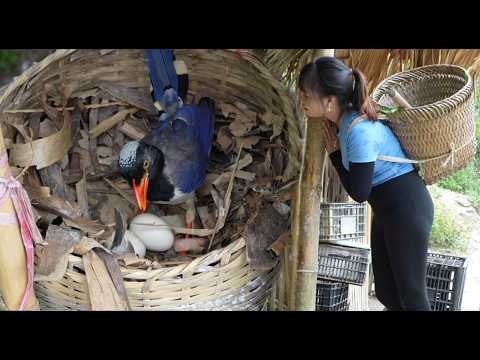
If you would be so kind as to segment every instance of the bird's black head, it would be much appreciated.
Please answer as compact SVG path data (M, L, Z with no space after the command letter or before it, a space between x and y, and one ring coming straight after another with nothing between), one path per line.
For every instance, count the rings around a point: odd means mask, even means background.
M141 141L132 141L125 144L119 155L118 165L121 176L125 178L134 189L139 207L142 211L146 210L147 202L148 187L150 180L162 175L164 164L164 159L160 150Z

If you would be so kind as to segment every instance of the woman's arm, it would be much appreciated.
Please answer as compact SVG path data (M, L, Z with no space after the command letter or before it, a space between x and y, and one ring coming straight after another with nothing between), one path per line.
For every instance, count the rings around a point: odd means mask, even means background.
M375 162L355 163L350 162L350 171L347 171L342 164L340 149L330 154L330 158L337 172L344 187L351 198L360 203L361 203L367 200L371 192L374 167Z

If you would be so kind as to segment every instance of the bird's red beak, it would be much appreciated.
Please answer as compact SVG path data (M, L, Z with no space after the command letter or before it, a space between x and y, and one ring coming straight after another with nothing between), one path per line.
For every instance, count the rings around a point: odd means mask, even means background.
M147 200L148 189L149 179L148 173L145 173L141 180L139 187L135 184L135 179L133 179L133 187L135 192L135 196L137 201L138 206L141 212L145 212L146 210L148 205Z

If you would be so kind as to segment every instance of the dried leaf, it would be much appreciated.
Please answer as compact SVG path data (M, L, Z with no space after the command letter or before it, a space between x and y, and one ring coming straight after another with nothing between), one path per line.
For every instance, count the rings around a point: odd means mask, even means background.
M107 178L103 178L103 180L109 184L114 190L118 192L118 194L124 198L133 208L136 208L137 206L135 199L132 193L128 194L126 193L128 192L124 191L117 185L108 179Z
M234 136L239 137L246 135L251 130L253 126L249 125L251 124L246 124L239 119L234 120L229 126L229 128L231 132Z
M128 310L128 304L122 299L118 293L107 269L100 257L95 252L91 251L83 256L83 261L87 283L91 310L116 310L123 311Z
M124 134L130 138L134 140L140 140L144 138L148 132L143 129L137 124L136 124L132 121L128 120L126 121L125 121L120 125L119 130L120 131Z
M123 302L122 306L125 305L127 310L131 310L127 293L121 273L120 268L116 259L112 254L106 252L99 248L93 250L99 257L103 262L109 274L117 293L121 298Z
M25 187L31 199L32 205L61 217L72 226L94 236L98 236L105 232L106 228L102 225L82 217L79 209L77 209L63 199L53 196L41 196L41 193L38 188L37 191L32 191L32 187Z
M218 130L217 135L217 142L220 146L222 150L225 154L229 154L233 149L234 143L228 126L223 126Z
M237 141L238 143L242 142L245 149L252 149L255 145L259 144L258 143L262 138L263 137L255 136L252 136L248 137L238 138Z
M285 119L283 116L275 115L273 117L273 134L270 139L271 141L282 133L285 121Z
M279 236L279 238L272 244L268 247L268 250L270 250L274 252L276 256L280 256L282 253L285 246L288 242L290 237L290 233L286 232Z
M108 133L103 133L98 139L98 145L105 146L109 148L112 148L113 144L113 140L112 136Z
M143 266L150 261L146 260L148 259L141 258L136 255L133 253L126 253L128 254L117 255L117 260L122 263L123 263L124 266L128 267L132 266L133 267L138 267Z
M100 220L103 224L115 224L115 209L119 209L124 214L128 217L133 214L133 209L127 201L122 197L118 195L114 194L107 194L103 196L103 201L101 201L96 208L92 209L92 218Z
M72 146L70 137L71 131L71 117L69 112L65 112L64 125L60 131L47 137L25 144L14 144L10 153L9 160L11 164L23 167L32 166L36 166L38 170L51 165L62 159L71 147Z
M82 216L86 219L90 219L89 209L88 204L88 197L86 183L85 177L83 177L77 184L76 182L76 187L77 199Z
M96 138L102 134L115 126L126 118L130 114L135 113L139 109L128 109L120 111L114 115L102 121L102 122L92 129L90 129L89 134L92 138Z
M84 236L83 236L79 243L75 245L74 249L73 250L73 254L80 256L82 256L86 254L91 251L91 250L96 248L100 248L104 250L109 253L110 253L110 251L104 247L97 241L94 239Z
M153 114L157 113L152 100L151 95L147 89L139 89L131 88L124 86L119 83L103 83L98 86L107 92L112 95L115 99L132 105L139 109L142 109Z
M252 164L253 160L252 156L250 154L246 154L241 160L239 160L238 164L235 164L229 167L228 170L231 171L235 168L237 168L237 170L240 170Z
M76 244L80 243L81 237L80 232L78 231L66 229L55 225L49 225L45 238L46 245L42 246L42 250L36 270L35 281L59 281L65 273L68 265L68 256L73 250Z
M230 115L234 116L238 113L238 109L234 106L230 104L226 103L221 103L220 106L221 111L224 117L226 118L230 117Z
M90 142L88 133L84 130L80 130L81 137L82 138L78 140L78 146L87 151L90 149Z
M79 147L74 147L73 152L78 154L79 155L80 165L80 170L89 169L92 167L92 163L90 153L89 151ZM68 181L67 181L67 183L72 183ZM81 173L79 176L81 177Z
M113 164L112 153L112 148L110 147L102 146L98 146L97 149L97 160L99 164L106 165L111 165Z
M247 224L244 236L247 246L247 259L251 267L256 270L263 271L269 270L278 263L278 258L271 256L268 251L271 245L283 234L288 230L288 225L287 218L281 215L273 208L271 204L259 201L256 209Z
M217 177L213 183L217 188L228 182L232 176L233 172L227 172ZM240 170L236 172L235 173L235 177L238 178L245 180L250 182L255 180L255 173Z
M63 178L60 166L57 163L40 170L39 172L43 185L49 187L52 195L62 198L66 199L68 198L67 194L66 185Z
M202 185L199 189L197 189L196 193L201 197L207 196L211 194L212 185L213 183L219 176L218 174L210 173L208 173Z
M214 209L208 206L202 206L204 207L199 207L197 208L197 212L200 218L203 227L206 228L214 228L215 224L215 218Z
M47 115L47 116L53 123L57 131L61 129L63 122L63 117L61 112L47 103L47 98L46 94L45 94L41 96L37 96L38 99L42 108Z
M218 215L217 222L215 226L214 232L211 237L209 242L208 251L210 251L214 241L216 233L224 227L227 218L231 203L231 196L233 188L233 185L235 177L235 173L238 169L241 154L243 149L243 145L240 145L236 161L230 181L228 185L228 188L223 201L223 206L218 208ZM212 190L212 196L213 194L213 188Z
M59 164L61 169L64 170L69 166L69 158L68 153L67 153L60 162Z
M261 119L266 125L271 126L273 123L273 112L270 110L260 116Z

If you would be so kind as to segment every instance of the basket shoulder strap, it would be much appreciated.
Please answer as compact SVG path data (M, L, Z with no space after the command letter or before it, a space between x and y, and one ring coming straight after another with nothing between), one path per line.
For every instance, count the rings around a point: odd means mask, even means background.
M404 158L395 157L391 156L378 155L377 160L379 160L397 163L407 163L416 164L421 162L421 161Z
M378 155L376 160L379 160L397 163L407 163L416 164L421 162L422 161L413 160L405 158L402 158L390 156ZM347 135L355 125L367 120L367 116L366 115L362 115L354 119L347 130ZM379 115L377 119L381 119L385 120L388 118L384 115Z

